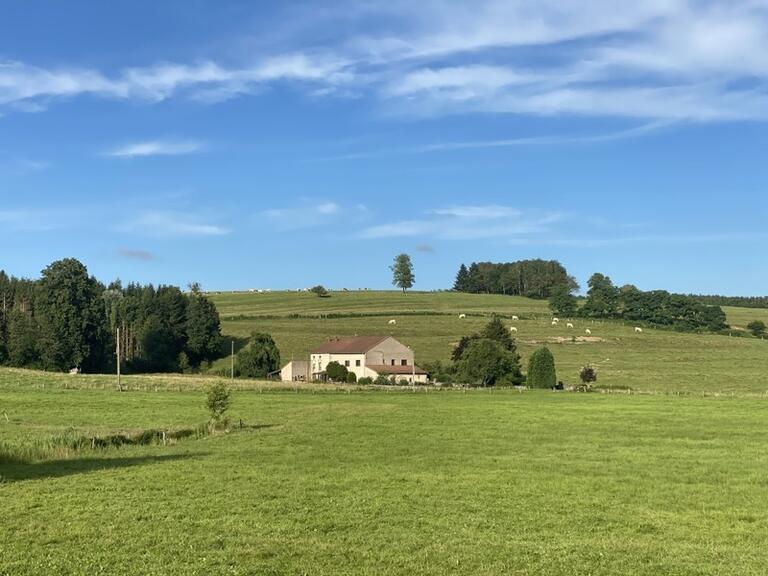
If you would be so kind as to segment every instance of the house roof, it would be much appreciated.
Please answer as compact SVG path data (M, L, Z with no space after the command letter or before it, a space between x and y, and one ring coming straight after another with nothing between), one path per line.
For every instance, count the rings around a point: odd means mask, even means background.
M417 366L413 366L409 365L405 366L401 365L366 365L366 368L371 370L379 374L403 374L407 375L414 374L427 374L427 372Z
M330 339L310 352L314 354L328 353L333 354L362 354L366 353L383 341L389 336L356 336L358 337Z

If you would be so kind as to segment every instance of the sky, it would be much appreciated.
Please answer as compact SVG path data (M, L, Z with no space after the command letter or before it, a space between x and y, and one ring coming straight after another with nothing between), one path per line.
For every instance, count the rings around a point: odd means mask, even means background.
M461 263L539 258L560 260L582 285L596 271L645 289L738 295L768 295L767 230L768 1L602 0L347 1L291 2L172 0L54 1L4 0L0 22L0 268L16 276L37 277L44 265L63 257L78 257L98 279L184 285L195 280L208 290L300 288L320 284L333 288L391 288L390 263L402 251L413 256L417 290L449 288Z

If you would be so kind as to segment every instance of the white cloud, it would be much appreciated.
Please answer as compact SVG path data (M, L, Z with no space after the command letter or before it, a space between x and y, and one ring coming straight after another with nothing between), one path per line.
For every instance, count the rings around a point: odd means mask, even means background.
M182 155L191 154L202 150L204 146L201 142L189 140L183 141L169 141L156 140L133 143L124 145L104 153L107 156L127 158L163 155Z
M187 236L219 236L229 234L229 230L218 225L203 222L196 214L172 211L147 211L142 213L122 227L122 230L150 236L166 237Z
M291 230L321 226L337 218L342 214L351 219L355 220L365 216L366 208L360 204L350 209L344 210L340 204L332 201L319 201L306 199L301 205L284 208L275 208L262 211L259 216L279 228L285 230Z
M340 211L340 207L336 203L332 202L327 202L317 206L317 211L321 214L334 214Z
M562 215L554 213L546 214L528 213L508 206L491 205L487 206L455 206L447 208L439 208L428 210L424 218L397 221L368 227L362 231L361 236L368 239L402 237L429 237L448 240L510 237L533 234L547 230L549 225L561 219Z

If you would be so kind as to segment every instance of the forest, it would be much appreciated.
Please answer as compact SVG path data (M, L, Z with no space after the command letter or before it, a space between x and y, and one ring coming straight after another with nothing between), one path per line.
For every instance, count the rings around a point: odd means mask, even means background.
M473 262L468 268L462 263L457 274L453 289L460 292L516 295L539 299L548 298L555 287L564 286L571 292L579 290L579 286L575 279L568 274L564 266L556 260L547 261L539 259L534 259L505 263Z
M193 371L222 355L220 320L215 306L194 283L187 294L173 286L157 286L131 283L124 287L119 280L106 286L88 274L86 267L76 259L64 259L52 263L44 269L38 280L18 279L0 271L0 364L18 367L36 368L53 371L68 371L74 369L89 373L115 372L118 346L117 335L119 329L119 346L122 368L126 373L150 372Z

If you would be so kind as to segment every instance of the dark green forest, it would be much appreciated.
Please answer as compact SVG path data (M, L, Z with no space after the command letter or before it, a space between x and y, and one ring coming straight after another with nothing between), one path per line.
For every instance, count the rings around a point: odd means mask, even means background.
M119 327L119 345L122 369L126 372L153 372L192 371L220 356L222 347L219 315L213 303L204 296L196 285L186 294L177 287L130 284L124 287L119 280L106 286L88 274L86 267L76 259L66 259L54 262L45 268L38 280L18 279L0 271L0 364L56 371L66 371L76 368L87 373L116 371L117 337Z
M555 287L566 286L570 292L579 290L579 285L573 277L569 276L564 266L555 260L548 261L536 259L518 261L506 263L474 262L467 268L463 263L457 274L453 289L460 292L516 295L540 299L548 298Z

